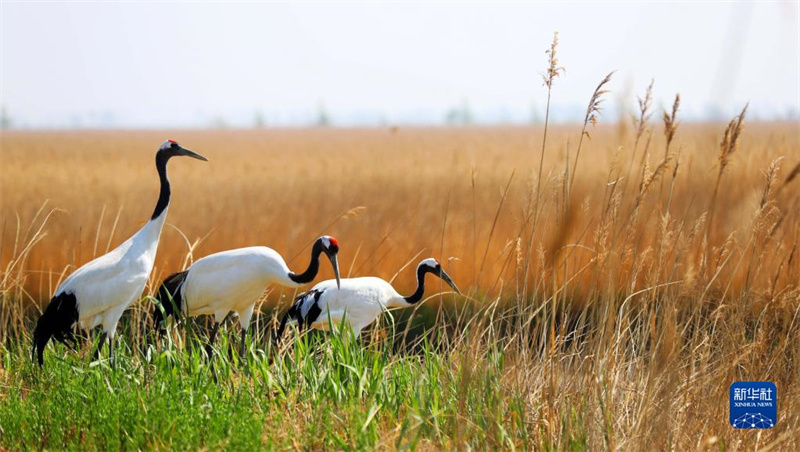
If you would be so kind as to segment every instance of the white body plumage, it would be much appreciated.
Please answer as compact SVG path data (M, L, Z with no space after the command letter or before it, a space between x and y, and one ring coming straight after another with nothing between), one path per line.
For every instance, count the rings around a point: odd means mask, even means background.
M270 247L256 246L215 253L204 257L196 261L189 269L184 282L179 290L183 303L181 307L183 314L191 316L214 315L216 322L222 322L230 311L238 313L240 325L245 328L249 325L255 304L269 285L276 284L287 287L297 287L301 285L288 277L291 272L281 255Z
M85 264L65 279L56 292L56 296L63 294L71 294L75 296L79 316L78 322L82 328L93 328L101 324L109 338L113 338L118 321L125 310L134 302L140 299L153 268L160 236L167 214L166 208L158 217L149 221L135 234L112 251Z

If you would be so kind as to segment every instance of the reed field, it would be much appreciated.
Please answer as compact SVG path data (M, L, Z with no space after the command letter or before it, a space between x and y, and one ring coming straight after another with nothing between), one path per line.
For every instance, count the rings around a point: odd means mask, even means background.
M800 450L800 194L800 124L750 121L745 110L728 123L683 123L678 100L657 111L649 90L627 116L616 122L599 114L603 83L589 100L586 123L500 127L29 132L3 131L0 158L0 282L0 450L121 449L284 449L764 450ZM152 156L166 137L210 158L210 162L171 161L172 202L146 297L165 276L210 253L241 246L268 245L282 254L292 268L305 267L311 242L324 232L340 239L342 276L379 276L392 281L402 294L413 291L413 268L422 257L437 257L465 294L459 297L436 283L420 309L393 312L356 342L335 334L307 334L274 350L268 336L297 291L272 287L259 303L246 363L224 352L237 339L238 327L229 322L212 367L197 346L205 337L203 320L185 322L161 342L150 341L152 303L147 297L125 315L119 332L117 366L89 362L91 344L74 353L59 344L49 346L42 370L29 360L31 328L60 281L74 269L119 244L147 221L159 192ZM728 424L728 388L733 381L774 381L779 391L778 423L770 430L735 430ZM332 277L324 266L319 280Z

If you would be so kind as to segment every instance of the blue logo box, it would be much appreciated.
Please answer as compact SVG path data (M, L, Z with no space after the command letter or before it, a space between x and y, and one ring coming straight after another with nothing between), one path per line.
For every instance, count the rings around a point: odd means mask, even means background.
M768 382L734 382L729 388L730 423L733 428L742 429L770 429L777 423L777 404L778 396L775 384Z

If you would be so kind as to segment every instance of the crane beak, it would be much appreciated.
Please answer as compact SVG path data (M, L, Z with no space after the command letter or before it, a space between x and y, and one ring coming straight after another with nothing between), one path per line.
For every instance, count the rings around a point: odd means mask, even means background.
M456 285L447 273L442 269L439 276L458 294L462 294Z
M337 288L341 288L340 279L340 273L338 261L338 258L336 254L332 254L328 256L331 262L335 276L337 285Z
M205 157L195 152L185 148L181 147L179 153L179 155L187 156L200 160L204 161L208 161L209 160Z

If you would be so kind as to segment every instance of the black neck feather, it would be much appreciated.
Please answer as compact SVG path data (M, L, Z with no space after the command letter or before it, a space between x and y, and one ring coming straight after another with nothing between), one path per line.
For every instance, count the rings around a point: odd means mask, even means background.
M160 181L160 191L158 200L151 218L151 220L155 219L162 214L164 210L168 207L170 200L171 193L170 184L167 175L167 163L170 157L159 152L156 156L156 166Z
M298 284L306 284L312 282L317 275L319 270L319 258L322 251L322 245L318 240L312 248L310 263L305 271L298 275L293 272L288 273L289 278L294 282Z
M422 266L417 269L417 288L413 294L404 298L406 302L412 305L418 303L422 298L424 293L425 287L425 274L432 270L427 266Z

